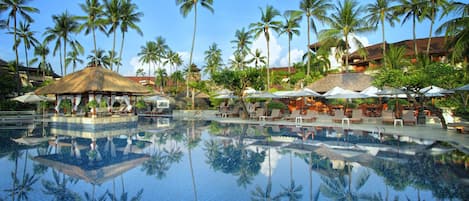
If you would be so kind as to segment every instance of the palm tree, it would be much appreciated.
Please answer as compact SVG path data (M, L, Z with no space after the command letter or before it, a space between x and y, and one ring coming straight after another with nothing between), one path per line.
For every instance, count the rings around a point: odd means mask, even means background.
M255 36L255 38L259 37L259 35L263 33L266 40L267 50L267 61L266 65L267 73L267 82L266 89L267 91L270 87L270 74L269 69L270 51L270 47L269 43L270 39L270 33L269 29L271 29L277 33L280 29L282 23L279 21L275 21L274 19L275 17L280 15L279 11L277 10L273 7L269 5L267 5L265 9L265 13L262 8L260 8L261 12L261 19L259 22L255 23L251 23L249 27L251 28Z
M328 38L333 38L333 41L340 41L343 37L345 44L345 68L348 72L349 45L350 40L349 37L354 41L360 45L361 44L356 37L350 34L352 33L357 34L366 32L371 30L372 28L366 24L366 21L362 19L360 15L363 11L362 7L360 7L356 1L352 0L344 0L343 2L339 2L334 8L334 12L331 14L330 18L327 18L326 21L331 27L322 31L321 34Z
M119 56L119 60L123 61L122 60L122 56L124 45L125 33L128 32L129 28L135 30L139 35L143 35L143 33L140 28L135 23L139 22L141 17L143 17L143 13L135 11L138 9L137 5L131 2L131 0L123 0L122 5L121 3L120 15L121 19L120 24L121 35L122 34L120 51ZM119 66L117 66L117 70L115 71L119 72Z
M141 46L141 50L138 54L139 58L139 62L148 64L149 66L148 71L148 75L151 76L152 74L150 70L151 64L154 64L157 60L157 49L156 42L152 41L147 41L145 46Z
M293 37L295 35L299 36L300 35L300 31L299 30L300 24L299 24L302 18L302 11L299 11L291 10L289 11L285 11L284 16L285 20L281 30L280 34L286 34L288 37L288 71L289 75L291 72L291 68L290 70L291 64L291 44L290 44Z
M451 55L453 61L456 59L463 59L467 60L469 53L469 30L467 25L469 24L469 3L455 2L445 9L445 13L449 12L454 11L458 16L443 23L436 31L437 34L440 34L444 32L447 37L451 37L448 42L447 47L452 47L453 51Z
M166 54L169 49L169 47L166 43L166 39L161 36L157 36L159 37L156 37L156 51L157 57L156 62L158 62L158 70L161 66L160 65L162 60L166 57Z
M409 19L412 19L412 26L415 56L416 58L418 54L418 50L416 40L416 20L420 20L419 21L423 20L423 15L425 15L425 11L427 3L427 1L417 0L400 0L400 5L395 6L396 11L396 15L400 16L404 16L403 21L402 19L402 24L406 23Z
M23 42L25 54L26 64L27 66L31 65L29 64L28 55L28 51L31 47L31 46L35 47L39 42L34 36L34 34L35 32L30 30L30 23L26 22L25 23L21 22L19 24L19 29L16 31L18 36L20 39L18 40L16 45L18 46L21 40Z
M156 80L160 82L160 92L163 92L164 91L165 81L167 77L167 74L166 69L162 68L158 68L156 72L155 71L156 79Z
M379 23L381 25L382 37L382 42L383 60L383 64L385 64L386 52L385 30L384 25L385 21L388 22L391 27L393 27L395 21L400 21L394 13L394 11L390 5L395 0L377 0L373 3L371 3L366 6L366 9L369 14L366 18L369 23L375 26L375 30L377 27Z
M50 51L48 47L47 41L43 41L43 43L36 45L35 49L34 50L34 55L39 57L39 59L37 58L33 58L31 61L32 64L36 63L40 58L38 69L39 68L40 68L42 72L43 76L43 82L45 79L46 72L48 72L51 67L50 63L47 62L46 59Z
M405 54L406 52L406 48L402 46L395 46L391 45L388 50L386 56L385 61L386 61L385 65L387 69L402 69L410 65L412 65L411 64L410 60L407 59Z
M236 39L230 42L235 44L235 52L239 52L245 55L247 55L250 51L250 47L249 47L252 43L253 36L252 38L251 32L245 30L244 26L243 28L239 30L236 30L235 37Z
M76 51L83 53L83 47L81 47L80 43L71 39L71 34L77 33L79 29L79 25L77 21L76 22L77 17L69 14L68 11L66 11L59 15L53 15L52 17L55 24L54 28L49 28L51 27L46 28L45 34L47 34L46 39L48 41L56 40L56 45L54 49L54 53L60 46L63 46L63 57L63 59L61 55L60 61L62 65L63 60L64 61L67 54L67 44L70 44L74 49ZM66 68L62 67L63 72L62 76L67 74Z
M109 68L110 64L109 63L109 59L108 55L106 55L104 50L103 49L99 49L95 52L96 51L92 50L92 54L88 55L87 58L89 60L88 65L91 66L100 67Z
M105 29L105 20L103 17L104 13L103 11L103 7L99 2L98 0L86 0L86 4L80 4L80 8L81 8L83 12L85 12L87 16L83 16L79 17L78 18L82 20L85 20L85 22L79 26L78 30L80 31L84 29L85 29L85 35L87 35L91 32L93 36L93 41L94 49L93 53L98 53L96 41L96 35L95 30L98 29L103 32L107 31ZM96 62L95 65L97 65Z
M193 56L193 52L195 44L196 29L197 21L197 3L200 2L200 5L208 10L213 13L215 11L214 10L212 6L213 2L213 0L176 0L176 5L180 5L180 12L185 18L194 8L194 26L193 31L192 44L190 53L189 62L188 66L191 66L193 61L192 62ZM187 93L186 91L186 96L189 97L189 79L186 79L186 87ZM190 72L191 68L188 68L188 74L190 74ZM193 102L192 105L194 105Z
M266 57L262 55L262 53L260 49L256 49L254 53L252 54L253 58L249 61L247 62L251 63L254 62L255 69L256 68L258 68L259 63L261 63L265 65L266 63Z
M77 68L77 63L83 64L83 60L79 58L80 54L79 52L75 51L69 51L65 60L65 66L67 66L71 64L73 65L72 72L75 72L76 66Z
M115 51L116 35L116 31L118 28L121 20L120 13L122 1L120 0L104 0L104 4L105 10L104 14L106 17L106 21L109 23L110 27L107 33L108 34L112 33L113 35L113 43L112 50L109 52L112 53L108 56L111 58L116 58ZM110 65L110 69L113 70L113 62L111 62Z
M28 13L39 13L39 9L25 5L30 1L28 0L0 0L0 13L5 11L9 14L7 20L2 23L8 28L10 27L11 20L13 20L14 42L15 58L15 69L17 85L17 93L20 94L21 84L21 80L19 76L19 72L18 65L19 61L18 52L17 48L15 48L17 41L17 22L18 14L27 22L33 22L33 18Z
M246 61L246 57L241 53L237 52L235 52L233 56L234 56L233 59L229 59L229 62L232 69L243 70L249 62L250 61Z
M139 76L143 76L141 77L145 76L145 73L143 68L138 68L140 69L137 69L136 74L137 78Z
M205 60L206 65L204 71L204 73L211 75L219 70L219 69L223 64L222 54L222 50L220 49L216 43L214 43L208 47L210 48L204 52L205 56L204 60Z
M166 55L166 57L164 61L163 60L163 65L170 65L171 70L170 74L174 73L173 72L178 70L177 67L183 64L182 59L180 55L176 52L175 52L170 49L169 49ZM174 69L175 67L175 71Z
M302 0L299 6L305 15L307 19L307 51L310 51L310 31L311 29L316 33L314 34L318 35L316 23L314 19L318 21L325 21L326 17L326 12L333 6L326 0ZM310 74L310 64L308 61L307 68L307 76L311 75Z
M433 31L433 27L435 22L435 18L436 18L439 11L444 10L449 6L449 2L446 0L431 0L430 3L430 5L427 5L427 11L429 15L430 16L428 16L431 22L429 30L429 36L427 44L426 54L429 55L430 47ZM443 16L444 15L440 16L443 17Z
M116 65L117 66L121 65L121 61L118 57L117 59L117 54L114 50L114 53L112 50L108 50L107 55L107 60L106 62L107 64L108 62L110 69L112 65Z

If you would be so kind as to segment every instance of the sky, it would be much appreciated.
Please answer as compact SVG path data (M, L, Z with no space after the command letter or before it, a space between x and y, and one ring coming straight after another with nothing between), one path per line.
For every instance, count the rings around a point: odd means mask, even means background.
M138 54L146 41L155 40L157 36L162 36L171 49L181 54L185 65L188 63L193 31L193 11L185 19L180 13L179 9L174 0L133 0L144 15L138 25L143 30L143 36L138 35L135 31L131 30L126 34L122 64L119 73L129 76L134 76L137 68L143 68L148 76L148 68L146 64L140 64ZM199 6L198 11L196 40L194 54L194 63L200 67L204 66L204 53L212 43L216 43L222 51L223 60L226 65L234 50L234 44L229 42L235 39L235 31L244 27L248 29L250 23L261 21L261 8L265 9L266 5L271 5L282 13L287 10L299 9L299 0L213 0L214 14ZM44 39L43 33L47 27L53 27L52 15L58 15L66 11L76 15L85 15L78 5L85 0L32 0L28 5L39 9L40 13L31 15L34 21L31 27L40 42ZM276 33L272 33L270 44L271 56L270 62L272 67L288 66L288 41L285 35L280 36ZM301 31L300 36L295 36L291 43L291 52L292 62L300 61L307 47L307 28L305 17L301 22ZM393 27L386 26L386 41L391 42L412 39L412 24L410 21L402 25L398 23ZM13 35L7 34L7 30L0 30L0 59L10 61L15 59L15 54L12 48ZM356 35L365 46L382 42L380 28L377 31ZM93 43L92 36L81 34L74 36L85 48L85 53L81 57L85 62L93 49ZM112 49L112 38L98 32L97 37L97 47L106 50ZM417 24L417 38L428 37L430 22L426 20ZM251 50L258 48L266 55L266 45L265 40L263 35L254 41ZM60 74L59 53L54 56L50 55L49 60L55 72ZM24 47L20 45L19 50L20 62L25 63ZM372 0L366 0L357 2L364 6ZM118 33L116 46L120 48L120 33ZM316 36L311 34L311 43L317 42ZM319 24L318 30L325 29L327 25ZM33 48L28 53L29 58L33 58ZM448 17L436 23L435 28L448 18ZM5 19L7 14L1 13L0 18ZM79 65L78 70L84 68L87 64ZM283 21L283 16L276 19ZM54 43L49 47L52 51ZM67 71L71 73L71 65ZM166 72L172 72L168 68ZM337 4L337 0L332 3Z

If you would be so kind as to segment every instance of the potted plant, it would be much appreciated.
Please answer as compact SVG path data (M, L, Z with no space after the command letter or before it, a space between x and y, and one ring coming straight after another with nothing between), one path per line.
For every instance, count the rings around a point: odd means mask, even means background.
M98 105L97 101L93 99L94 100L89 101L87 104L88 107L92 109L91 110L92 116L96 116L96 108Z

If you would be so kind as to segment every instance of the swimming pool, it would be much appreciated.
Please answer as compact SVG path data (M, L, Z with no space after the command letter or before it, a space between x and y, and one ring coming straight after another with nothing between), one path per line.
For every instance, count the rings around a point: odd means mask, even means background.
M177 121L166 118L140 118L136 129L125 127L123 132L100 133L96 139L76 136L76 131L70 132L61 129L56 139L30 146L18 144L9 139L21 137L20 131L2 131L0 162L2 180L0 180L0 200L129 200L236 200L360 200L365 199L388 200L468 200L469 172L468 156L452 147L447 143L386 134L380 131L369 132L330 127L307 127L264 125L225 124L212 121ZM50 133L52 129L47 125L43 130Z

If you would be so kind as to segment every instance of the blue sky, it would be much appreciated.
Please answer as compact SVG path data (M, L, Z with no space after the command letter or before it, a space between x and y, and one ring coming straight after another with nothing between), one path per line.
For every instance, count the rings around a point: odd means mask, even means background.
M182 54L186 64L189 60L188 56L190 51L193 26L193 12L184 19L180 13L179 9L174 0L133 0L144 15L139 24L144 34L142 37L133 31L127 32L122 62L123 66L119 73L126 75L135 75L136 69L142 67L147 71L147 67L139 63L137 54L146 41L153 40L158 36L164 37L171 49ZM199 9L196 43L194 54L194 62L200 67L204 65L203 59L205 50L215 41L222 50L225 64L234 51L233 46L230 42L234 37L236 30L244 27L248 28L250 23L259 21L261 16L260 7L265 8L266 5L272 5L282 13L286 10L299 9L299 0L294 1L288 0L214 0L213 8L216 10L213 14L203 8ZM75 15L84 15L79 6L84 1L74 0L33 0L29 5L40 9L40 14L32 14L35 21L32 25L32 30L36 32L36 38L42 41L45 28L53 26L52 15L60 14L66 10ZM274 33L271 42L271 66L287 66L287 37ZM393 42L412 38L412 26L410 22L403 25L399 24L392 28L386 26L386 41ZM306 21L303 18L301 35L292 39L292 58L297 61L305 51L307 42ZM0 30L0 58L9 61L15 58L12 48L12 35L6 34L7 30ZM75 36L85 48L85 53L82 57L84 61L93 48L91 35L80 34ZM358 35L364 44L373 44L381 42L381 32L377 31ZM99 33L97 41L99 48L109 51L112 47L112 37ZM429 23L427 20L417 24L417 37L428 37ZM58 53L54 58L51 54L49 59L56 73L60 73ZM260 48L265 49L264 37L260 37L254 43L252 49ZM21 63L25 61L23 46L19 50ZM362 6L372 1L359 1ZM29 58L32 58L33 50L29 50ZM316 42L316 37L312 35L312 43ZM0 16L3 20L7 16L3 14ZM320 25L318 29L322 29L325 25ZM280 16L277 20L284 20ZM77 69L84 68L84 64ZM117 47L121 44L118 40ZM437 27L441 22L437 22ZM71 66L68 71L71 72Z

